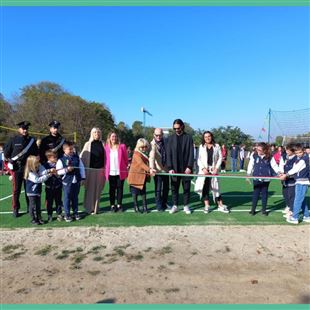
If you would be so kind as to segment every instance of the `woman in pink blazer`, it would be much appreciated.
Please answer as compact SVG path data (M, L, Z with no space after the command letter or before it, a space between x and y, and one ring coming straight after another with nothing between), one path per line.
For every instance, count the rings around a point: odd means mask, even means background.
M105 156L106 160L105 171L106 179L109 180L109 194L111 209L112 212L123 211L122 207L123 191L124 181L128 175L128 158L127 149L125 145L120 143L118 136L115 132L109 132L105 146ZM115 197L117 201L117 208L115 205Z

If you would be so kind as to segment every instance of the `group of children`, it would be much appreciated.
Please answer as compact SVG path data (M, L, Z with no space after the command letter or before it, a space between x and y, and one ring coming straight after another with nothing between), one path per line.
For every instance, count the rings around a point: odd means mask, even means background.
M47 162L40 166L40 158L36 156L29 156L26 163L24 177L26 181L26 194L29 199L29 213L31 217L31 223L35 225L43 224L41 213L41 201L42 183L45 182L46 206L48 217L48 222L52 222L53 208L54 201L56 206L57 219L60 221L64 219L67 223L73 220L81 220L78 211L78 197L81 183L85 178L85 171L84 166L79 157L75 154L73 145L70 141L63 144L64 156L58 159L56 153L52 151L46 151ZM65 195L62 203L62 191ZM62 214L62 206L64 209L64 218ZM72 208L72 217L70 212Z
M302 221L310 223L310 218L306 196L308 188L310 184L309 180L310 176L309 166L310 156L304 149L301 144L288 144L285 148L285 152L282 153L279 164L278 165L275 159L271 154L269 146L265 143L259 143L256 148L256 151L251 156L247 171L247 174L256 177L253 181L253 192L252 207L250 212L251 216L256 214L256 208L260 193L261 194L262 200L262 215L268 215L266 209L267 205L268 191L270 180L268 177L278 176L282 181L283 191L283 195L286 205L284 217L288 223L298 224L300 211L302 211Z

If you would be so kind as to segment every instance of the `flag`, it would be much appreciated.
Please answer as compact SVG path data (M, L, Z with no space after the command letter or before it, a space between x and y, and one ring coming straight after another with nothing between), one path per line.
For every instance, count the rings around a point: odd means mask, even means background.
M264 127L260 130L263 132L266 132L266 129Z

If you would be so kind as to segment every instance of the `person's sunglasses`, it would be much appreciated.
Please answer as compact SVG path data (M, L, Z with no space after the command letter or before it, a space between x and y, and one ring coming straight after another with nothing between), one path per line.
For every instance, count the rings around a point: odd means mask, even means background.
M178 131L176 130L181 130L181 127L176 127L178 128L174 127L173 126L173 130Z

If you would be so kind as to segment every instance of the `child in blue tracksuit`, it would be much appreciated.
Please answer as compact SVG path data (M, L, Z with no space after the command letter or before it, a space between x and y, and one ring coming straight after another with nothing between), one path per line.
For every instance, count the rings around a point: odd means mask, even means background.
M256 208L260 194L262 201L262 215L268 216L267 208L268 194L268 188L271 180L267 178L274 175L274 172L278 172L278 167L273 157L271 157L269 145L262 142L257 145L256 152L251 155L250 160L248 165L247 174L252 175L258 178L253 180L253 185L254 187L252 199L252 207L250 212L251 216L256 214Z
M283 211L284 215L284 217L288 218L289 217L293 214L293 209L295 194L295 180L293 176L290 176L292 177L286 179L286 180L282 181L282 191L286 206L285 210ZM295 154L295 145L293 144L288 144L285 148L286 152L281 155L279 166L279 171L278 173L279 175L288 173L289 170L293 168L294 163L296 162L297 158Z
M309 156L305 152L303 146L300 144L295 144L295 152L297 159L292 168L287 173L280 176L280 180L285 180L294 175L295 181L295 196L294 200L293 213L291 217L287 218L287 223L298 224L299 222L299 214L302 210L303 218L304 222L310 223L310 219L309 210L307 204L307 200L306 196L309 184L310 184L309 179L310 175L309 168Z
M63 220L62 211L62 205L63 207L62 198L62 180L60 176L55 174L45 181L45 202L47 210L48 218L48 222L52 222L53 218L52 219L53 209L53 203L55 200L57 218L58 222ZM56 169L57 158L57 154L51 150L47 150L45 154L48 162L42 163L45 169Z
M78 213L78 198L80 187L81 181L85 180L85 170L84 166L82 162L78 156L74 151L73 143L69 142L63 143L64 156L57 161L56 168L58 175L62 175L62 180L64 196L63 205L64 203L65 219L66 222L70 222L74 219L76 220L80 220L80 217ZM73 217L70 216L70 211L71 207L73 212Z
M26 181L26 194L29 199L29 213L31 217L31 223L35 225L39 225L44 223L41 216L41 201L42 183L52 176L53 173L56 173L56 169L46 170L40 165L39 158L31 155L27 159L24 174L24 178Z

